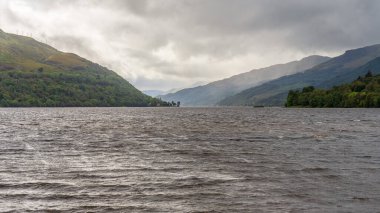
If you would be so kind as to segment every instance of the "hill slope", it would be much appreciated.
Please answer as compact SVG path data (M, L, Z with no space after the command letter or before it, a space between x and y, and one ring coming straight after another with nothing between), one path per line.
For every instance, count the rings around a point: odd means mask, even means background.
M348 83L354 80L360 75L364 75L371 67L376 66L377 62L376 58L380 56L380 45L370 46L347 51L343 55L333 58L326 62L312 68L304 72L282 77L278 79L265 83L259 86L250 88L239 93L233 96L229 97L218 103L218 105L229 106L240 105L254 105L277 106L283 106L284 104L289 90L300 89L307 86L313 86L321 88L327 88L344 83Z
M328 57L316 56L310 56L299 61L295 61L285 64L281 64L259 69L244 73L222 80L213 82L206 85L181 90L175 93L159 96L164 100L169 101L173 100L180 101L183 106L212 106L227 97L235 94L243 90L280 77L286 75L288 75L303 71L328 60Z
M112 71L106 68L71 53L63 53L47 45L28 37L11 34L6 33L0 30L0 106L89 106L145 106L154 105L160 101L143 94L124 79Z
M364 77L360 77L352 83L339 86L335 86L334 88L327 90L320 89L316 89L312 86L306 87L301 91L295 91L291 90L288 95L286 105L288 107L338 107L380 107L380 75L372 76L372 72L368 72Z

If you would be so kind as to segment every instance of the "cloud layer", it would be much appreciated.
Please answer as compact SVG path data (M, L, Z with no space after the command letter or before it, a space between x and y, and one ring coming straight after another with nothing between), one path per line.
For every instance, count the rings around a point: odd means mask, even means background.
M311 54L335 55L347 49L380 43L380 30L378 26L380 18L380 0L328 0L314 1L284 0L280 1L272 0L139 0L86 0L38 0L34 1L22 0L0 0L0 27L5 31L31 35L37 39L50 44L61 50L72 52L109 67L130 81L140 89L167 89L186 86L198 81L212 81L257 68L298 59Z

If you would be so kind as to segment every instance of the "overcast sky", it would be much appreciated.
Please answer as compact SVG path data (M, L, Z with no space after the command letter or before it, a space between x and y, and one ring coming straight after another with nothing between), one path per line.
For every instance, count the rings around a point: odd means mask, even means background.
M159 89L164 90L172 88L185 87L196 82L208 82L224 78L253 69L290 61L314 54L333 56L340 54L347 49L380 43L380 1L376 0L225 0L81 0L0 0L0 28L7 32L32 35L38 40L44 41L60 50L72 52L113 69L140 89Z

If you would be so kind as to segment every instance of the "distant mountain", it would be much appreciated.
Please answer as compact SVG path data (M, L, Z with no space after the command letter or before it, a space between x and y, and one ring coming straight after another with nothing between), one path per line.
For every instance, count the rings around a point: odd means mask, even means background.
M284 104L289 90L300 89L307 86L313 86L319 88L329 88L333 86L351 82L356 79L360 75L364 75L368 70L378 65L378 58L380 55L380 44L347 51L344 54L334 58L301 73L285 76L258 86L247 89L233 96L227 98L218 103L218 105L225 106L261 105L270 106L283 106Z
M212 106L227 97L238 93L245 89L249 88L280 77L286 75L288 75L300 72L315 66L328 60L328 57L318 56L311 56L298 61L294 61L289 63L276 65L265 68L259 69L233 76L229 78L213 82L206 85L181 90L177 92L161 96L162 99L168 101L180 101L182 106Z
M182 88L174 88L166 91L160 90L144 90L143 93L150 96L154 97L161 96L171 93L174 93L178 91L184 89ZM206 82L200 81L195 83L194 83L189 87L195 87L200 86L206 84Z
M159 90L143 90L142 92L147 95L154 97L161 95L163 95L167 93L167 92Z
M28 37L11 34L6 33L0 30L0 106L99 106L146 106L155 105L161 101L145 95L134 87L128 82L114 72L106 68L71 53L67 53L61 52L45 44Z

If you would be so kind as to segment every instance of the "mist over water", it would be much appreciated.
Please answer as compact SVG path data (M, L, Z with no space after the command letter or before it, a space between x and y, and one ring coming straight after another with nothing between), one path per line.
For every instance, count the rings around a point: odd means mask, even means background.
M372 212L380 210L380 109L293 109L271 108L38 108L22 109L2 108L0 114L0 211L37 211L58 210L70 212L80 211L103 212L250 212L282 212L286 211L313 212Z

